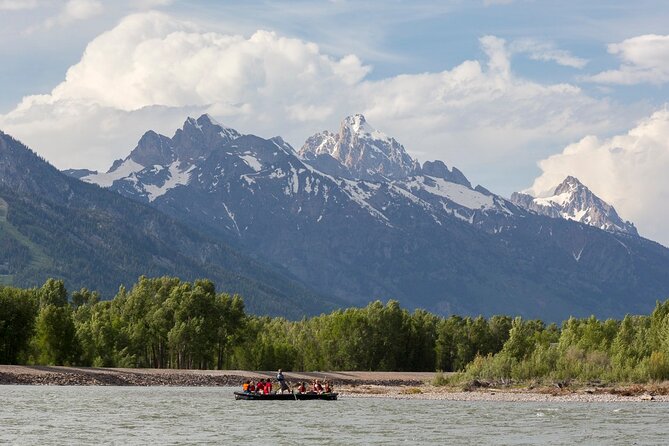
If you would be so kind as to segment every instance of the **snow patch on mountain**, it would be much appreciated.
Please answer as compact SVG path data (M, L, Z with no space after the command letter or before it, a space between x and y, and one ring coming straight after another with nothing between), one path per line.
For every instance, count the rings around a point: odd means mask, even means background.
M81 180L90 183L96 184L104 188L111 187L115 181L125 178L142 171L145 167L129 158L128 158L120 164L117 168L106 173L96 173L82 177Z
M182 164L178 161L171 164L168 169L168 177L162 185L147 184L143 187L148 195L148 199L150 202L165 194L170 190L182 185L187 185L190 180L191 172L195 169L195 165L186 166L185 168L179 164Z
M568 205L572 197L572 191L568 191L566 192L548 197L538 197L534 199L534 202L539 205L544 206L551 207L555 205L562 207Z
M424 176L418 176L413 180L406 183L411 190L423 190L433 195L446 198L461 206L474 210L491 210L496 208L493 196L488 196L459 184L447 181L443 179Z
M343 190L349 198L372 215L388 223L389 221L388 217L369 203L368 200L372 197L374 192L380 188L380 184L361 181L355 181L343 179L341 185Z
M262 164L254 155L249 152L247 152L239 156L248 166L256 172L258 172L262 170Z

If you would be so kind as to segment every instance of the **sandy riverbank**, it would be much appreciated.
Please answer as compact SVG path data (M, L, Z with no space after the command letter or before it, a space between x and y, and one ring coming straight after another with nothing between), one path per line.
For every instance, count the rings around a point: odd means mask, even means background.
M435 387L429 384L436 374L425 372L311 372L307 373L285 373L288 382L309 381L316 378L330 380L343 398L433 399L455 401L552 402L605 402L650 401L669 402L669 385L628 386L555 388L550 386L531 388L480 388L464 391L459 387ZM83 385L122 386L240 386L243 379L275 378L275 371L204 370L140 369L27 366L14 366L0 365L0 385Z

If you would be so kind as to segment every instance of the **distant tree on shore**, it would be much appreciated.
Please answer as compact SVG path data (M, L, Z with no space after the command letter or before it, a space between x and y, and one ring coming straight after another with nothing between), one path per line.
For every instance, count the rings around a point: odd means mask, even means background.
M121 287L112 301L100 301L97 293L84 289L74 292L69 298L62 281L50 279L40 288L26 289L0 287L0 362L6 364L27 364L175 368L234 368L264 370L284 369L297 371L326 370L462 371L472 379L502 379L605 380L635 382L669 379L669 301L657 304L653 312L646 316L626 316L622 321L570 318L560 327L537 320L496 316L489 318L451 316L444 318L419 309L411 313L392 300L385 303L375 301L362 308L348 308L297 321L248 315L241 297L216 292L215 286L210 280L197 280L192 283L169 277L154 278L140 277L130 290Z

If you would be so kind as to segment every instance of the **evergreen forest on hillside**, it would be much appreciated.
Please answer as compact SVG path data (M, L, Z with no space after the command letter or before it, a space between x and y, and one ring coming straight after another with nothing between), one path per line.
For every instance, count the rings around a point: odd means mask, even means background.
M151 278L141 277L131 289L121 288L112 301L100 301L97 293L84 289L68 294L62 281L50 279L40 288L25 289L0 286L0 364L74 365L83 366L271 370L280 369L296 371L334 370L422 371L458 371L473 379L529 380L534 379L635 382L669 379L669 300L658 304L650 315L628 315L623 319L571 318L558 325L508 316L478 317L438 316L422 310L408 311L392 300L384 304L377 300L362 308L348 308L297 321L246 314L242 297L217 292L209 279L186 282L171 277Z

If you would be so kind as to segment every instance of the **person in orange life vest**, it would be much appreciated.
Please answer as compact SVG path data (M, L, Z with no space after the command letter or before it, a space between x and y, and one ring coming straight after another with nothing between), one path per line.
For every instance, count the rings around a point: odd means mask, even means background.
M248 380L243 383L242 388L243 392L249 392L250 382Z

